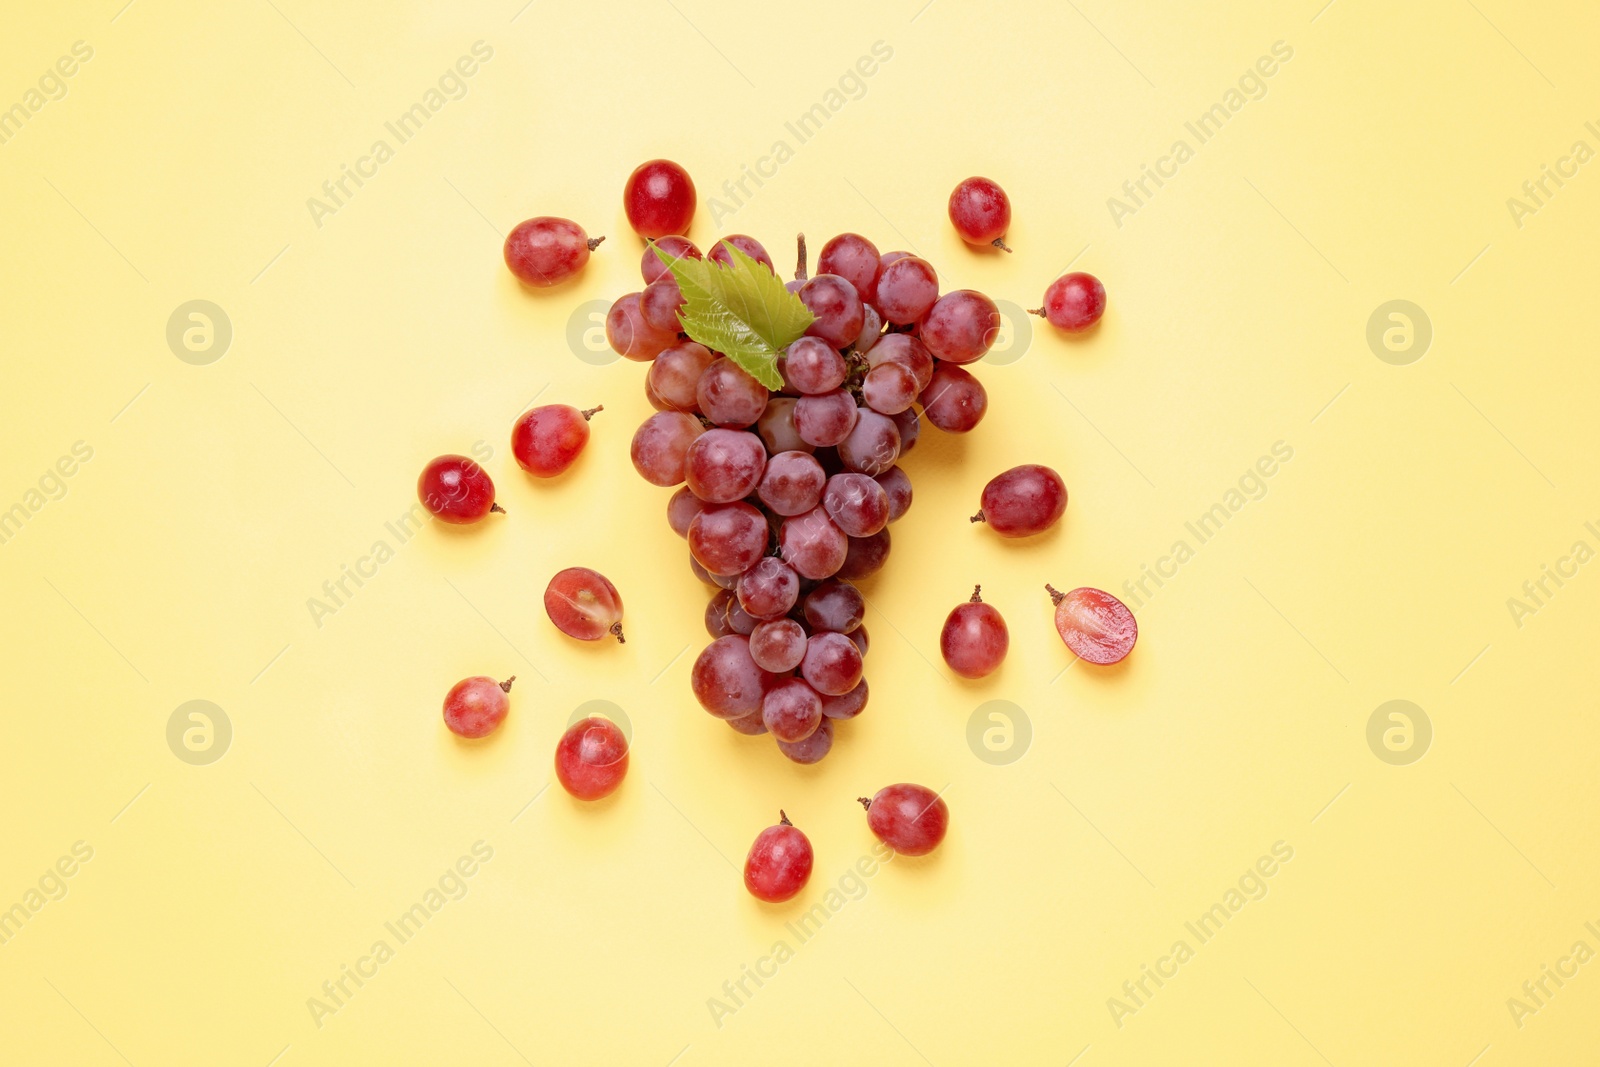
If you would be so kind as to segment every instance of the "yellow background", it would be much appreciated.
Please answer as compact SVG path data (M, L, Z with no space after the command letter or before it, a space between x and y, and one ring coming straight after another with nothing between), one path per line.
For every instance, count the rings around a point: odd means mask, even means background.
M1593 313L1600 176L1584 168L1519 229L1505 203L1600 120L1593 9L1484 0L1186 5L815 2L789 9L698 0L322 5L293 0L13 3L0 39L0 106L10 107L79 39L95 53L0 151L6 223L0 507L11 507L79 440L94 454L0 551L0 641L7 663L0 908L18 902L77 840L94 854L0 951L6 1062L97 1064L603 1063L1574 1064L1594 1061L1600 965L1591 962L1518 1028L1505 1003L1600 921L1594 725L1600 567L1589 564L1518 628L1505 603L1598 522ZM886 570L868 583L872 704L812 770L707 718L687 689L706 597L626 448L647 407L639 364L584 362L566 341L575 309L637 288L639 250L618 203L628 170L655 155L682 161L702 190L693 238L754 233L787 270L793 234L854 230L930 257L944 280L1028 308L1069 262L1104 278L1111 308L1094 336L1069 342L1037 320L1003 366L981 366L990 417L964 440L929 431L906 464L917 490ZM1070 668L1041 585L1123 587L1280 440L1295 457L1140 610L1141 643L1121 669ZM856 796L901 779L946 787L953 829L937 855L886 866L720 1028L706 1005L872 847ZM510 514L465 532L428 525L319 628L305 605L406 511L425 460L478 443ZM549 785L552 747L576 706L615 701L635 728L632 771L616 798L586 808ZM480 839L494 859L320 1029L305 1004ZM1037 544L1005 544L965 520L990 475L1029 460L1056 466L1073 494L1065 522ZM608 238L577 283L538 295L520 291L499 259L503 231L534 214L564 214ZM1295 857L1138 1012L1115 1023L1107 1004L1279 840ZM305 205L481 39L494 58L320 228ZM1135 214L1115 225L1106 204L1280 40L1294 57ZM508 455L510 422L533 399L605 406L581 463L558 483L533 484ZM548 576L569 564L601 568L626 599L627 645L578 646L552 630L538 602ZM978 581L1012 625L1008 663L979 685L954 681L937 658L938 621ZM735 868L781 805L816 844L813 883L791 906L761 907L745 894ZM1015 203L1012 257L965 250L944 217L949 188L973 172L999 179ZM448 686L473 673L519 675L507 726L486 745L456 743L438 720ZM182 763L166 745L168 716L192 698L216 702L233 723L231 748L209 767ZM167 348L167 318L192 298L224 307L235 335L220 361L194 367ZM1367 318L1392 298L1425 308L1435 335L1422 360L1394 367L1368 349ZM1419 704L1435 733L1422 760L1392 767L1367 747L1368 716L1391 698ZM1021 760L995 767L968 748L968 716L995 698L1021 707L1033 736ZM805 145L784 130L880 40L894 53ZM794 157L717 228L708 201L783 138Z

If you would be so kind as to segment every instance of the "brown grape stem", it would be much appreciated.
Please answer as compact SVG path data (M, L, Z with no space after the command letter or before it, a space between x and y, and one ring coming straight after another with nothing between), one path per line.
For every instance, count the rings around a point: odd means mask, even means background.
M805 238L803 232L797 234L797 267L795 275L795 280L803 282L807 280L807 250Z
M973 593L969 601L971 603L982 603L981 594L981 585L975 585Z
M1042 317L1046 317L1046 310L1042 307L1037 309L1029 309L1027 313Z
M499 513L506 514L506 510L497 503L493 503L491 506L490 511Z
M613 634L617 639L619 643L625 643L625 639L620 621L615 623L609 628L609 632Z
M592 419L593 415L604 410L603 405L599 405L593 408L584 410L580 412L586 422Z
M787 817L786 813L780 808L780 825L787 826L793 826L792 822Z
M592 252L606 239L603 235L596 238L592 238L587 241L588 249Z
M1014 252L1005 242L1003 238L996 238L992 243L992 245L1008 253Z
M1045 588L1051 597L1053 604L1059 605L1066 595L1062 593L1046 582Z
M871 801L870 798L864 797L858 797L857 800L866 810L870 810Z
M986 522L985 514L981 511L980 512L972 516L969 521L975 523Z
M516 676L510 676L503 682L499 683L499 687L505 692L509 693L515 680Z

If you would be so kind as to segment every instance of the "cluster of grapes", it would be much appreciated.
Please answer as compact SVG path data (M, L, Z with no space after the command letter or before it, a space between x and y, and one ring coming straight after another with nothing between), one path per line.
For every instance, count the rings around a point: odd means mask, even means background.
M796 279L786 285L815 316L812 325L777 360L783 387L772 392L732 360L680 335L681 290L662 257L701 259L701 251L680 235L663 235L646 249L641 267L645 288L617 299L607 317L607 340L624 357L649 362L645 394L656 411L635 432L630 453L639 475L658 487L681 486L666 506L671 529L687 539L693 572L714 589L705 623L713 639L694 664L691 684L702 707L743 734L771 733L786 757L811 764L828 755L837 721L858 716L868 701L862 661L868 647L863 598L853 582L881 569L891 549L888 527L912 505L912 483L897 461L917 444L922 418L947 433L970 432L986 414L987 392L965 366L983 357L1000 331L1000 310L987 296L968 289L942 294L931 264L904 251L883 254L864 236L846 232L822 247L816 276L807 277L803 236ZM737 234L717 242L710 259L729 263L731 246L771 271L773 260L756 239Z

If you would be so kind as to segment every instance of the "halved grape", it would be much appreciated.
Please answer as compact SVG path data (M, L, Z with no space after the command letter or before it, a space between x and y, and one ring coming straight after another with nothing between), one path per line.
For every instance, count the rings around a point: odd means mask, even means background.
M1090 663L1105 665L1118 662L1129 654L1137 641L1138 627L1132 612L1115 596L1093 587L1080 587L1063 594L1046 584L1047 590L1056 606L1055 626L1064 643L1080 658Z

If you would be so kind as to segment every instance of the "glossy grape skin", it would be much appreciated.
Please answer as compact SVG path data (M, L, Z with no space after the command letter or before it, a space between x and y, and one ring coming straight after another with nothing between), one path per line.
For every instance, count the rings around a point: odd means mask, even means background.
M821 339L836 349L845 347L854 341L861 331L864 321L863 305L855 288L847 280L832 274L818 274L805 283L797 294L816 319L807 329L806 335Z
M821 761L831 750L834 737L834 720L824 717L813 732L806 738L798 742L787 742L780 739L776 741L779 751L793 762L803 765L810 765Z
M818 693L837 696L847 693L859 683L862 677L863 660L859 647L844 634L831 632L814 633L808 640L806 652L800 668L803 678Z
M462 680L449 690L443 704L443 719L448 728L459 737L474 739L485 737L500 726L509 711L508 694L514 681L514 676L500 683L488 676L474 676Z
M720 426L740 429L754 425L765 411L769 398L768 391L752 376L725 357L717 357L706 369L697 383L696 394L699 410L712 422Z
M629 747L626 737L615 724L604 718L592 716L575 723L563 734L556 748L554 764L557 777L564 789L575 798L587 801L599 800L615 791L625 777L629 762Z
M880 265L879 251L869 239L854 233L845 233L834 237L823 246L817 261L817 273L836 275L846 280L855 288L861 300L870 303L875 297Z
M723 720L731 728L737 732L749 736L755 736L762 735L768 732L759 712L754 714L734 719Z
M681 332L682 325L679 319L679 310L685 303L685 299L674 277L670 273L648 284L639 296L641 317L651 329L676 336Z
M785 519L779 529L779 541L782 558L804 578L819 580L833 576L844 563L848 549L848 538L832 521L820 506L803 514Z
M637 362L647 362L654 359L659 353L678 342L677 333L655 329L644 319L639 293L630 293L618 298L607 313L606 332L608 343L618 354Z
M769 453L775 456L785 451L796 451L809 453L815 448L800 437L795 424L795 407L798 400L788 397L776 396L769 400L765 410L756 425L756 431L761 437Z
M913 492L911 480L901 467L895 466L877 475L875 479L885 491L888 507L888 522L895 522L909 510L913 499Z
M805 595L802 605L805 622L816 632L832 632L848 634L859 628L864 618L865 602L858 589L847 581L829 578Z
M884 786L871 799L859 798L866 808L869 828L881 840L903 856L922 856L932 851L942 842L948 829L949 817L947 805L934 791L924 786L907 783Z
M919 392L927 387L934 373L935 363L933 356L920 339L908 333L893 333L884 336L872 349L867 357L869 366L874 369L886 362L899 363L914 374Z
M838 389L844 382L848 373L847 365L837 350L826 341L815 336L805 336L792 343L786 350L781 369L785 378L799 393L807 395L821 395Z
M907 256L889 263L880 273L874 305L886 322L898 325L907 325L917 322L933 306L939 295L937 274L927 261L915 256Z
M846 558L837 572L838 577L845 580L856 581L869 577L883 567L890 552L891 541L889 532L886 528L871 536L864 538L848 538Z
M508 268L524 284L538 288L556 285L576 275L587 263L593 250L603 241L604 237L589 239L581 226L565 218L542 216L519 223L508 235L503 246L503 255Z
M1003 239L1011 223L1011 208L1009 199L999 185L990 179L981 177L971 177L958 184L949 198L948 213L951 221L958 234L966 244L977 246L991 245L1010 252Z
M797 678L786 678L769 687L762 699L762 715L764 723L776 739L792 743L803 740L814 732L822 720L821 698L815 689L805 681Z
M736 597L728 602L726 611L728 628L735 634L747 637L751 635L760 621L746 612Z
M869 690L867 681L863 679L853 689L842 695L822 697L823 712L825 719L842 720L853 718L859 715L868 702Z
M628 178L623 191L623 204L630 225L641 238L658 238L686 233L692 221L696 205L696 191L693 181L683 167L669 160L657 159L639 165Z
M880 254L880 279L882 270L892 263L901 259L910 258L913 254L907 251L899 250L894 250Z
M736 248L776 274L773 261L761 243L755 238L740 234L733 234L718 241L711 250L708 258L712 261L731 267L735 263L729 246Z
M962 367L942 362L936 366L932 380L919 398L926 421L949 433L965 433L975 428L982 419L987 410L987 394L980 382Z
M1025 464L1010 469L991 479L984 489L981 498L981 511L972 518L972 522L983 522L1003 538L1018 538L1039 534L1053 526L1064 513L1068 500L1068 492L1060 476L1053 469L1037 464Z
M685 476L689 489L702 500L715 504L731 503L749 496L760 483L767 459L766 447L757 435L748 431L714 428L703 433L690 444L685 455Z
M573 567L558 572L550 581L544 595L544 607L553 624L564 633L579 640L598 641L609 633L621 643L625 641L621 624L623 608L619 593L610 581L591 568Z
M1132 612L1115 596L1093 587L1079 587L1063 595L1047 584L1046 588L1056 605L1055 626L1064 643L1081 659L1097 665L1109 665L1124 659L1132 650L1138 638L1138 625Z
M863 326L855 341L855 352L863 354L869 352L882 337L883 321L878 311L870 304L865 304L863 310Z
M863 407L850 434L837 445L840 459L848 469L870 475L876 475L894 466L899 456L900 438L898 427L891 417Z
M649 483L662 487L672 487L684 481L686 459L689 448L705 431L698 420L683 412L658 412L647 418L634 435L630 448L631 459L639 474Z
M734 633L727 621L727 609L734 594L728 589L719 589L708 602L704 617L704 622L708 633L714 639Z
M845 472L829 477L823 496L823 507L837 526L849 537L868 537L884 528L889 521L890 507L887 491L873 478L861 473Z
M899 363L886 362L868 371L863 380L861 390L862 399L866 405L879 413L893 416L911 407L919 392L919 385L913 372Z
M1000 313L996 304L984 294L971 290L958 290L942 295L919 324L918 333L923 343L934 357L955 364L967 364L983 358L999 336L1002 325Z
M1009 646L1009 633L1003 618L997 609L981 600L981 587L975 587L970 601L957 606L947 616L940 637L940 651L947 665L959 676L972 680L988 676L1001 665Z
M1043 306L1032 313L1044 315L1055 328L1070 332L1081 332L1088 329L1100 320L1105 310L1106 296L1103 284L1093 275L1082 272L1073 272L1059 278L1047 288Z
M739 635L729 635L715 640L701 652L691 670L691 687L698 701L707 712L718 718L733 719L760 713L765 690L778 680L777 676L760 668L749 655L749 638Z
M581 410L569 405L547 405L526 411L514 424L511 439L512 453L522 469L538 477L549 478L563 473L575 462L590 438L589 419L604 407Z
M702 260L702 252L687 238L677 235L669 235L648 243L641 259L641 272L643 280L647 285L664 275L670 274L670 269L656 253L655 249L660 249L669 259L686 258L693 260Z
M419 477L417 488L419 500L430 514L444 522L452 524L469 524L481 519L492 511L504 511L495 501L495 488L488 474L479 464L465 456L450 454L437 457L428 463Z
M687 534L693 556L712 574L728 576L741 574L755 564L765 552L769 538L769 528L766 520L755 507L742 502L709 506L692 520Z
M667 514L669 527L680 537L687 538L689 526L695 516L707 506L705 502L696 497L687 486L680 486L668 501Z
M661 410L695 412L699 405L697 391L700 378L716 358L705 346L693 341L684 341L662 351L651 364L646 376L647 390L651 391L652 403Z
M828 393L798 398L794 412L796 429L803 440L816 447L832 447L846 439L854 428L858 419L858 408L854 399L847 391L837 389Z
M800 579L793 569L775 557L766 556L741 575L736 589L738 600L744 611L756 619L762 621L780 618L792 609L799 597Z
M770 456L756 493L765 505L775 513L785 517L802 514L818 506L823 498L827 477L818 461L807 452L787 451Z
M749 636L749 652L755 663L763 669L778 674L785 674L799 668L808 643L803 627L793 619L781 618L759 623Z
M748 854L744 871L744 882L747 889L756 898L769 903L780 903L791 899L805 887L813 868L814 858L812 846L804 834L791 824L784 813L780 811L780 823L764 830L757 836Z

